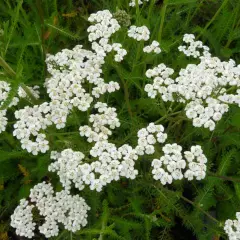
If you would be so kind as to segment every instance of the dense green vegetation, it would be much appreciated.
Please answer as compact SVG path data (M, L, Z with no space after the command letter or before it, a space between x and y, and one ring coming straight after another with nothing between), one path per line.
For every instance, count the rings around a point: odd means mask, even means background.
M28 198L31 187L44 180L52 183L57 191L62 188L57 175L48 171L48 166L51 162L49 152L35 156L22 149L19 141L12 135L13 125L16 121L13 113L27 105L32 106L49 100L44 84L45 80L49 76L45 63L46 54L54 54L65 48L71 49L78 44L82 44L87 49L91 47L87 39L88 15L99 10L108 9L114 14L118 9L125 10L131 18L131 24L145 25L151 30L151 40L158 39L163 53L156 55L144 55L139 50L143 45L125 37L127 28L123 27L113 38L122 43L128 53L122 64L115 64L109 56L103 68L104 78L118 81L122 88L118 91L102 96L101 100L116 108L122 126L109 139L118 146L127 143L135 146L137 139L137 131L151 122L161 120L171 141L180 144L187 149L192 145L197 144L201 145L208 159L206 179L199 181L176 181L172 185L164 186L152 179L150 168L152 162L146 157L141 158L137 163L139 174L135 180L125 179L109 184L99 193L86 187L80 194L91 207L88 218L88 226L73 234L63 229L59 236L51 239L152 239L198 239L202 240L227 239L223 227L226 220L235 218L235 214L240 210L240 108L232 106L217 125L213 132L203 128L194 128L183 111L184 104L174 103L163 103L160 98L150 99L144 91L144 87L149 81L145 75L145 70L162 63L176 70L198 61L181 54L177 49L185 33L192 33L211 49L211 53L223 60L233 59L240 65L240 0L171 0L159 1L151 0L140 7L130 8L127 0L17 0L2 0L0 4L0 80L11 84L11 90L1 109L7 108L14 97L19 86L40 86L40 98L36 100L32 98L20 100L19 104L8 109L9 122L6 131L0 134L0 240L25 239L15 234L14 229L10 227L10 216L22 198ZM58 130L52 125L45 131L50 143L50 150L61 151L67 147L87 154L91 146L85 139L79 136L79 126L88 123L87 115L75 109L68 118L66 128ZM41 234L37 233L34 239L45 239ZM73 189L73 194L78 194L79 190ZM179 114L168 113L170 109ZM36 219L40 224L42 219Z

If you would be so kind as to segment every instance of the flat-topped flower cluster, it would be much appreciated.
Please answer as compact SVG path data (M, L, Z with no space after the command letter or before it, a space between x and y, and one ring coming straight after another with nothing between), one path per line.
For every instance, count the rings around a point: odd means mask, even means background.
M86 203L85 200L78 195L70 195L69 191L65 190L58 192L54 195L53 188L50 183L43 182L38 184L31 189L30 197L30 201L23 199L20 201L20 205L16 208L11 218L11 226L15 228L18 235L23 236L30 238L34 237L34 232L36 225L33 219L33 214L32 212L35 207L38 209L40 215L44 217L45 221L40 227L39 225L39 231L47 238L53 237L58 235L59 231L58 223L62 223L66 229L70 231L75 232L79 230L87 224L87 211L91 209L89 207Z
M121 125L117 115L117 109L99 100L103 94L115 92L121 88L117 81L107 81L104 77L102 68L105 63L105 58L110 52L114 52L114 61L119 62L123 61L127 52L120 43L114 43L111 38L121 27L108 10L104 10L90 15L89 20L92 24L88 29L88 38L91 43L92 50L86 50L80 45L75 46L72 50L65 49L54 55L48 55L46 60L48 72L52 75L47 78L45 84L50 101L31 107L27 106L15 112L17 121L14 125L14 136L21 141L22 148L35 155L46 152L50 149L48 137L44 131L51 125L55 125L58 130L64 128L68 117L74 108L84 112L94 109L94 113L89 115L89 125L79 126L79 137L85 137L91 145L88 158L80 151L75 151L71 148L51 152L52 163L48 167L49 171L56 172L64 190L55 193L51 184L42 182L31 189L30 200L22 199L11 218L11 225L15 228L18 235L33 238L36 225L33 220L32 210L35 206L46 221L38 229L47 238L58 235L59 231L58 223L62 223L67 230L74 232L87 225L87 212L90 208L80 196L71 196L70 191L73 186L81 191L87 186L92 190L101 191L106 185L123 177L131 179L135 179L139 173L135 166L137 161L144 155L150 156L156 152L156 146L161 148L161 156L151 161L153 179L160 181L163 185L170 184L175 180L180 180L184 178L190 181L194 179L201 180L206 176L207 159L199 145L190 146L190 151L182 151L182 147L175 143L166 143L168 137L161 124L149 123L145 128L141 128L137 134L137 146L126 144L119 146L112 143L109 139L113 132ZM199 41L195 41L193 35L184 35L184 41L187 45L179 48L185 55L201 59L199 64L189 64L185 69L181 69L176 80L170 77L175 71L162 63L155 67L146 71L146 76L153 79L153 83L148 84L144 87L149 97L154 98L159 94L163 101L168 101L184 103L187 117L193 120L193 125L197 127L203 126L211 130L215 129L215 124L228 109L228 104L233 103L240 104L238 89L235 95L228 94L229 87L239 87L239 68L233 61L223 62L211 56L208 48ZM150 30L145 26L130 26L126 35L137 41L148 41L150 37ZM153 52L159 54L161 50L157 41L153 41L142 49L145 53ZM2 82L2 91L2 99L6 99L9 86ZM3 111L3 125L7 122ZM91 88L85 87L91 84ZM0 130L5 128L0 126Z
M240 238L240 212L237 212L236 214L236 218L238 219L232 220L230 219L226 220L225 224L224 229L229 238L229 240L239 240Z
M184 151L184 158L182 155L182 147L175 143L173 144L167 144L162 148L164 155L159 159L155 159L152 161L153 171L152 169L153 179L160 180L163 185L167 184L171 184L175 180L180 180L184 178L184 177L189 180L193 180L194 177L198 180L204 179L206 175L206 168L207 159L199 145L193 146L191 147L191 151ZM184 174L181 172L187 168Z
M130 0L129 5L129 6L134 7L136 6L136 1L137 1L139 6L143 4L145 2L149 2L149 0Z
M143 48L143 52L150 53L154 53L158 54L161 53L161 50L159 46L159 42L158 42L154 40L151 44L146 46Z
M212 57L209 52L209 48L203 45L201 41L195 41L194 35L190 34L185 34L183 40L187 44L179 47L179 50L183 52L186 56L192 56L200 60L200 64L188 64L185 69L181 69L175 79L171 78L171 76L175 71L162 63L152 69L148 69L145 75L149 78L153 78L153 83L146 84L145 89L149 97L154 98L158 95L160 95L163 101L178 102L185 103L186 116L193 121L193 126L207 128L212 132L215 128L216 124L229 109L229 104L236 104L240 107L240 90L238 89L240 85L240 65L238 65L232 60L225 62L216 57ZM233 90L233 93L228 92Z
M20 87L18 87L17 96L12 98L7 106L4 106L5 102L7 101L9 96L9 92L11 91L11 87L9 83L5 81L0 81L0 133L6 130L6 128L8 121L7 116L6 118L7 113L7 109L13 106L16 106L21 98L25 98L29 99L28 95L27 94L20 85ZM32 87L26 86L26 87L36 99L39 98L39 93L38 88L40 87L36 86Z

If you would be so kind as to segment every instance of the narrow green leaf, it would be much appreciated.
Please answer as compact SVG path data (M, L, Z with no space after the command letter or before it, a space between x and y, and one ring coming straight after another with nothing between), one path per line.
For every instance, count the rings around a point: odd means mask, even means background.
M168 3L168 5L177 5L186 4L193 3L197 3L197 0L169 0Z

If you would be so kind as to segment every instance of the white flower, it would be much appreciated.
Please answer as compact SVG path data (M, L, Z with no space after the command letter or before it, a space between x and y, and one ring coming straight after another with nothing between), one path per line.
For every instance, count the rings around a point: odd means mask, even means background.
M160 143L164 143L165 142L167 138L167 134L165 133L158 133L157 136L157 141Z
M95 22L96 24L89 27L87 30L90 34L89 35L89 41L94 41L100 38L110 38L112 34L114 34L118 29L119 31L120 26L117 21L117 20L113 18L111 12L110 14L109 10L102 10L104 11L99 11L96 13L91 14L88 19L89 22Z
M192 162L195 157L193 153L189 151L185 151L184 154L184 155L188 162Z
M54 195L53 187L49 184L45 182L38 184L31 189L30 198L31 202L36 205L29 205L29 202L24 199L20 200L20 205L15 209L14 213L11 217L11 226L15 228L18 235L23 236L30 238L34 237L34 232L36 224L33 221L33 217L32 210L35 206L38 210L40 215L45 218L45 222L39 227L39 231L44 234L46 238L57 236L59 232L58 223L64 224L65 229L70 231L75 232L79 230L87 224L87 211L91 209L89 207L86 203L85 200L77 195L73 196L69 194L69 192L65 190L58 192Z
M236 216L237 220L231 220L229 219L225 221L225 224L224 229L226 233L228 236L229 240L239 240L240 238L240 222L239 215L240 213L238 212L237 211Z
M202 118L194 118L193 121L193 126L196 127L201 127L203 123L201 119Z
M149 155L154 153L155 151L154 147L151 145L147 145L145 148L145 150L146 154L150 154Z
M150 135L147 136L147 142L152 145L156 143L156 140L154 136L150 134Z
M191 151L196 157L201 155L203 152L201 148L201 146L197 145L196 146L192 146L191 149Z
M138 41L142 41L140 40L147 41L150 37L150 33L149 29L145 26L138 27L133 25L131 26L130 27L128 31L128 35L129 37L134 39Z
M229 110L228 104L238 104L240 107L240 92L238 88L240 75L239 68L234 61L230 59L228 62L222 62L218 57L212 57L209 52L209 48L203 45L202 41L196 41L194 35L190 34L185 34L183 40L187 44L178 48L187 56L192 56L199 59L199 64L189 64L184 68L179 71L178 76L174 79L169 77L173 72L173 70L168 68L163 64L146 71L146 76L149 78L153 78L153 84L145 84L145 90L148 94L149 97L154 98L159 94L163 101L179 102L186 103L185 111L187 117L193 120L193 127L203 127L207 128L212 132L215 128L217 121L221 120L223 114ZM226 91L232 86L236 86L235 94L227 94ZM147 46L145 50L149 52L151 48Z
M158 42L154 40L151 44L152 45L148 45L143 48L143 52L149 53L153 52L157 54L161 53L161 48L160 50L159 44Z
M148 132L146 128L143 128L139 130L137 135L139 138L143 138L148 136Z
M167 144L162 148L164 155L159 159L154 159L151 164L153 168L152 173L155 180L160 180L163 185L167 184L171 184L173 180L180 180L184 178L184 177L190 181L194 179L194 176L198 180L205 178L206 172L206 167L205 163L207 162L207 158L203 153L201 147L198 145L191 147L191 151L184 151L184 155L187 161L183 158L182 153L182 146L175 144ZM181 172L186 169L185 173Z
M136 6L136 4L135 0L130 0L129 5L129 6L134 7ZM147 2L150 0L138 0L138 4L139 6L143 4L143 2Z
M20 236L24 236L28 238L32 238L34 236L34 232L36 224L36 223L33 222L33 217L32 210L34 206L30 205L28 205L29 203L26 199L22 199L20 202L19 206L16 208L12 216L11 217L11 226L15 228L16 228L16 234Z

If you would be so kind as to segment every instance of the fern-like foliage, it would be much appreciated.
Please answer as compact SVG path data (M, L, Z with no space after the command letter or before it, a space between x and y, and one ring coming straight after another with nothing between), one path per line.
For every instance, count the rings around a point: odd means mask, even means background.
M146 70L163 62L177 71L189 64L189 59L178 52L177 48L184 33L193 33L211 48L213 54L223 59L233 58L239 65L240 41L240 1L236 0L203 1L191 0L173 0L163 1L151 0L140 8L140 14L137 18L136 8L130 8L128 0L82 0L78 1L68 0L64 1L50 0L5 0L0 2L0 28L4 34L0 36L0 55L13 71L9 73L1 64L0 81L6 81L12 86L6 100L2 105L0 110L8 109L9 124L6 132L0 135L0 239L7 236L13 239L17 238L9 223L10 216L21 198L26 198L32 186L41 181L52 181L57 191L62 188L56 175L48 172L50 161L49 154L33 156L21 148L18 141L11 134L15 122L14 111L25 107L26 101L20 101L18 107L8 108L21 85L27 91L26 86L39 85L41 98L38 103L31 99L27 104L31 106L49 100L43 85L48 75L45 64L46 53L53 54L65 48L71 48L77 44L89 47L86 32L88 25L87 19L90 13L109 8L113 13L118 9L125 10L138 25L147 25L151 30L151 41L156 40L161 36L161 54L154 56L139 53L144 44L139 46L131 39L126 37L126 29L120 30L113 39L120 42L128 52L122 66L112 63L113 54L107 57L103 72L105 81L118 81L121 86L120 90L101 99L116 107L121 124L121 130L111 136L110 140L118 146L128 143L135 146L137 142L137 131L148 123L157 121L165 116L162 122L169 136L169 142L175 142L187 149L192 145L201 144L208 161L207 177L203 181L179 182L170 186L163 186L152 179L150 159L161 156L161 146L156 146L156 155L140 159L136 164L139 171L139 177L132 181L122 179L109 185L100 193L85 189L80 192L73 188L72 193L82 195L91 207L86 228L72 234L60 228L60 233L56 240L73 239L84 239L88 240L99 239L144 240L197 239L201 240L226 239L222 227L225 220L234 218L235 213L240 210L240 133L240 111L232 106L229 111L218 124L214 132L210 133L205 129L196 129L184 117L184 113L174 116L167 116L170 110L183 111L184 105L180 103L163 103L160 98L152 99L147 98L144 86L151 81L145 75ZM70 148L83 152L87 157L90 147L85 140L79 137L79 125L88 124L86 114L73 110L64 130L58 130L50 127L46 130L52 150L60 151L64 148ZM45 239L39 234L36 239Z

